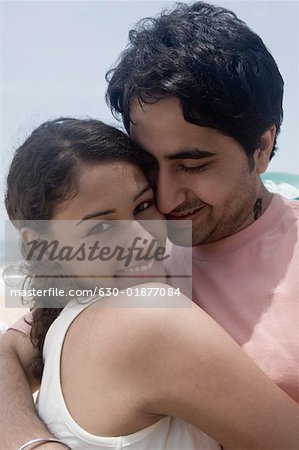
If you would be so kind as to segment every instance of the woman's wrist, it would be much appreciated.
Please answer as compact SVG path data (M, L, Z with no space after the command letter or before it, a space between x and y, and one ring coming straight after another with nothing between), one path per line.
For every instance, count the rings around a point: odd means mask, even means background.
M66 448L63 444L53 443L49 443L47 444L41 444L40 446L36 447L36 450L65 450ZM35 448L34 446L32 450L35 450Z
M58 450L67 449L71 450L71 448L65 443L61 440L54 437L49 438L45 437L42 438L38 438L32 439L28 441L19 447L18 446L18 450Z
M50 443L45 443L38 445L37 444L32 446L33 447L28 449L30 450L66 450L66 448L63 444L53 443L48 442Z

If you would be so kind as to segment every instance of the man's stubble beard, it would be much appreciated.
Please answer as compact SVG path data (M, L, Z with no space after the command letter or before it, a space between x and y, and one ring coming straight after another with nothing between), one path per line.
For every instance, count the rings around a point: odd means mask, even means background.
M197 231L193 225L192 228L192 246L194 246L206 244L221 240L234 234L247 226L254 221L254 206L258 193L258 186L253 173L248 173L248 167L245 174L243 171L235 188L229 197L225 202L222 216L219 219L213 220L213 208L208 205L206 206L211 209L207 213L207 218L201 223L197 224Z

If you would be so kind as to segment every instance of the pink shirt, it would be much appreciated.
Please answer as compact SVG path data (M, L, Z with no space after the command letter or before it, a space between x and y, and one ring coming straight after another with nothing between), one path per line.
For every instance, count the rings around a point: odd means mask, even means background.
M262 216L247 228L225 239L214 243L193 247L193 276L192 281L194 301L227 330L264 372L289 395L299 402L299 237L299 202L287 200L278 195L274 195L269 206ZM172 253L172 262L177 269L184 258L184 248L179 248Z
M193 299L219 323L223 326L270 378L292 397L299 402L299 256L299 202L287 200L278 195L274 195L268 208L258 220L242 231L218 242L199 246L193 248ZM184 250L181 246L172 252L171 265L176 268L176 273L184 273ZM22 320L12 327L28 333L28 326Z

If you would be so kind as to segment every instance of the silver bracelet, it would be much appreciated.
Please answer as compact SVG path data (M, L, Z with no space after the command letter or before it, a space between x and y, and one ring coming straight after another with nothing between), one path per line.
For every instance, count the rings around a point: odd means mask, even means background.
M23 450L32 445L42 443L58 443L64 445L68 450L72 450L67 444L62 441L59 440L54 438L39 438L28 441L16 450Z

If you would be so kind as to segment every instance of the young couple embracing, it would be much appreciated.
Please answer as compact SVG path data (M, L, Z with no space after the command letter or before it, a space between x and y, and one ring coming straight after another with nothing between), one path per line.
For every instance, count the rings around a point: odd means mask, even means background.
M15 153L7 180L6 208L25 244L46 237L66 246L110 242L128 249L138 236L146 249L154 239L155 247L165 247L166 223L175 220L178 231L172 236L175 244L164 264L155 258L149 263L133 261L127 267L116 257L103 261L60 260L48 266L64 274L63 281L80 288L119 288L118 296L94 297L87 303L78 298L61 300L53 306L48 298L34 298L29 328L22 319L1 338L0 368L2 387L4 449L76 449L181 450L230 448L235 449L298 449L299 394L298 377L298 203L267 192L260 178L274 154L282 120L283 81L275 62L259 37L230 11L201 2L190 5L182 4L154 19L142 21L131 35L131 42L112 71L108 73L107 98L113 112L121 116L128 135L98 121L61 118L41 125ZM183 244L187 220L192 222L192 302L182 293L178 298L160 293L172 283L167 274L183 272L189 247ZM128 296L128 288L137 287L158 289L158 298L148 295L140 308L140 299ZM40 267L32 261L27 268L31 285L41 285ZM42 374L37 406L38 418L32 402L30 387L38 385ZM46 226L41 229L32 225L41 222Z

